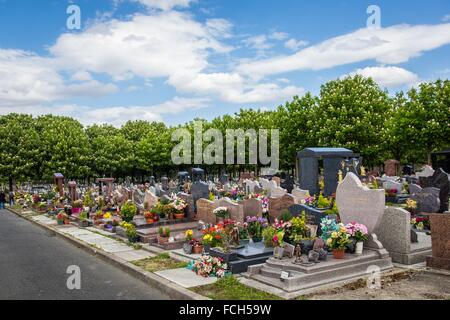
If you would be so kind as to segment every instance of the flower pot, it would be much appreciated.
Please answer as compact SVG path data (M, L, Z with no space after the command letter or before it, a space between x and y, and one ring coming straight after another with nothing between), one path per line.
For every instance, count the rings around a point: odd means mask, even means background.
M158 236L158 244L162 245L163 244L168 243L169 239L169 237L164 237Z
M148 224L153 224L154 223L154 219L148 218L146 220L147 225Z
M352 241L348 244L346 249L348 253L353 254L355 253L356 247L356 241L354 240L350 240Z
M333 249L333 257L336 259L344 259L345 255L345 249Z
M201 254L203 251L203 246L201 245L195 245L197 246L193 246L192 251L193 254Z
M59 220L57 221L58 225L64 225L64 221L63 220Z
M174 218L178 220L180 219L184 219L185 215L184 213L175 213L174 216Z
M355 254L360 255L363 253L363 249L364 243L361 241L356 243L356 247Z

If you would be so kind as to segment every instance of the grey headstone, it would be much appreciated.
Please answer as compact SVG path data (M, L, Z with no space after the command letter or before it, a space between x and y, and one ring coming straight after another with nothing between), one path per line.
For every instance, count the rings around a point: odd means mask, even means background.
M440 190L439 199L440 197L440 208L438 212L441 213L448 211L449 207L450 180L449 175L442 170L442 168L438 168L431 177L420 177L420 183L423 188L432 187L436 188Z
M440 198L439 200L440 191L438 188L425 188L415 193L410 196L411 199L417 202L417 211L420 212L431 213L435 213L439 212L441 205Z
M191 191L192 197L195 204L197 203L197 200L202 199L200 198L209 199L209 188L207 183L203 182L196 182L192 184Z

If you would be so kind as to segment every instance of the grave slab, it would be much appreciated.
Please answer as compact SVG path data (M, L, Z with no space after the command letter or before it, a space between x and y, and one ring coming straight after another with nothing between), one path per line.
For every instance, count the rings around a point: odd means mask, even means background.
M207 278L197 275L192 271L188 269L184 268L177 269L173 269L154 272L158 275L185 288L188 288L212 284L217 281L217 277L211 277Z

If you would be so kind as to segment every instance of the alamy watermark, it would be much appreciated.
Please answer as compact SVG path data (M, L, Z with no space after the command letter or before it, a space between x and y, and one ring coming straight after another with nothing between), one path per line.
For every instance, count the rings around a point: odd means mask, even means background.
M367 268L366 273L370 274L367 280L367 288L373 290L377 290L381 289L381 270L379 266L375 265L372 265Z
M367 20L367 28L370 29L381 29L381 8L377 5L369 5L367 9L367 14L371 14L370 15Z
M202 122L195 120L193 136L189 130L184 128L176 129L172 135L172 142L179 142L173 149L171 153L172 162L176 165L187 164L185 165L198 164L203 164L210 165L214 164L221 165L225 163L229 165L236 164L244 164L269 166L271 169L278 170L279 166L279 129L259 129L258 132L254 129L242 130L244 129L226 129L224 138L221 130L213 128L209 129L204 132ZM270 156L268 150L268 141L270 137ZM248 144L248 150L245 148Z
M69 290L80 290L81 288L81 270L79 266L75 265L71 265L67 267L66 273L70 275L66 281L66 285Z
M80 30L81 28L81 10L79 6L77 5L71 5L67 7L66 12L69 16L66 21L66 25L67 29L72 30Z

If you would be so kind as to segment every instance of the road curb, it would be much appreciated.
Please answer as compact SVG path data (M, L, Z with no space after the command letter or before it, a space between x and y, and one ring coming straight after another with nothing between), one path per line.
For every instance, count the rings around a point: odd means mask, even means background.
M104 261L118 268L136 278L157 289L171 298L175 300L212 300L208 298L187 289L153 273L145 271L132 264L109 253L97 249L56 229L41 223L21 214L10 208L5 208L5 209L21 218L22 218L47 231L51 232L75 246L83 250L92 255L100 258Z

